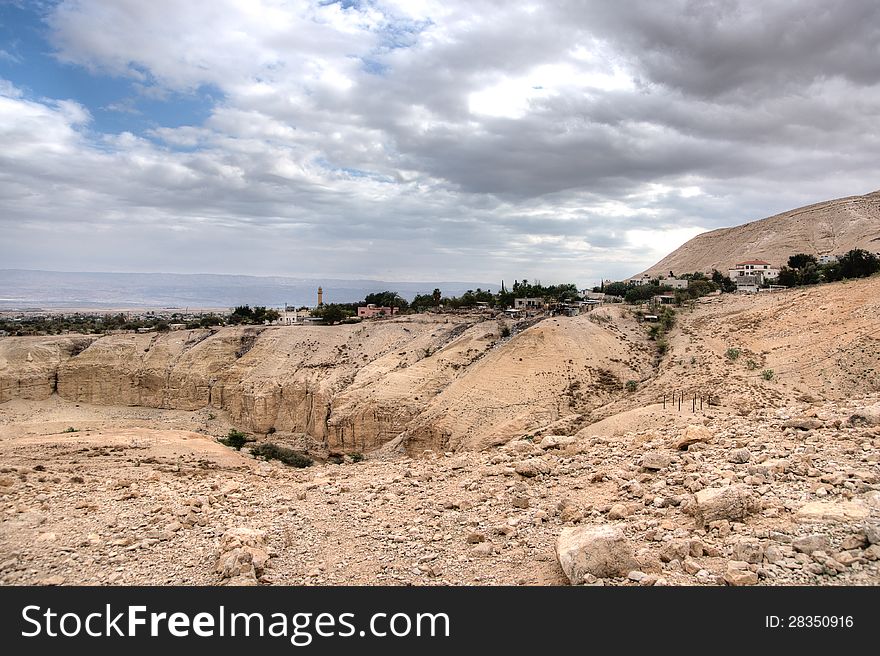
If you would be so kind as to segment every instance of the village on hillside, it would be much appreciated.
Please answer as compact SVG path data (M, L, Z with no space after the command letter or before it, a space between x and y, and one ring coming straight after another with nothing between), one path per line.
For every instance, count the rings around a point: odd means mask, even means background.
M285 304L276 308L244 305L222 311L146 310L111 314L37 311L0 313L0 336L83 333L88 334L115 334L129 332L157 332L231 325L297 326L310 325L329 325L386 319L413 313L462 313L477 312L517 319L556 316L577 316L609 302L648 306L653 309L642 316L649 321L658 319L657 308L668 305L678 306L704 296L728 293L745 294L771 293L791 288L869 276L880 270L880 255L860 248L838 255L793 254L784 265L753 258L738 262L724 273L717 270L652 276L646 274L620 281L606 280L591 289L580 289L574 284L545 285L516 280L509 289L502 280L500 292L479 289L469 290L459 297L445 297L439 288L408 301L395 291L369 293L362 302L325 302L324 287L318 287L315 306Z

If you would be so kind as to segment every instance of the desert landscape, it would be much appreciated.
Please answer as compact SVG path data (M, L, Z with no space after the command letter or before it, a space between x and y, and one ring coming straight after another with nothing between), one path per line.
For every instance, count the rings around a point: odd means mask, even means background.
M661 355L634 307L608 304L583 315L515 320L482 312L409 315L352 325L229 327L145 334L0 337L0 580L3 584L188 585L246 584L553 585L847 585L880 583L880 277L753 295L710 295L679 309ZM309 453L315 463L302 469L260 459L217 442L232 429Z

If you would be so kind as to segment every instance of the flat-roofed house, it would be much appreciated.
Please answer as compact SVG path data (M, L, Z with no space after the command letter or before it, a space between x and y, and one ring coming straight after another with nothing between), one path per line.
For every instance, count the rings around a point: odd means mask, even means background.
M734 268L729 269L729 277L736 284L737 278L745 276L754 276L757 280L757 284L761 285L771 279L777 278L779 274L779 268L776 267L765 261L756 259L737 263Z

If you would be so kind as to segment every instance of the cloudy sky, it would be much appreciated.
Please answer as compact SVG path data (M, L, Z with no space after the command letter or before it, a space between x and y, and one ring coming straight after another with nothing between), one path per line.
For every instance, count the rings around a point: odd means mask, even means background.
M338 2L265 0L0 0L0 267L60 270L198 272L423 280L569 279L584 284L635 273L700 231L741 223L805 204L880 189L880 4L875 1L608 1L352 0Z

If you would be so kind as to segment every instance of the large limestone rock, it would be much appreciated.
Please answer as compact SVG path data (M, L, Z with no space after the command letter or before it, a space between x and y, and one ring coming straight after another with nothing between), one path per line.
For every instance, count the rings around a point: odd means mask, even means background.
M675 447L680 450L684 450L693 444L711 441L713 436L710 430L704 426L698 425L688 425L683 432L673 443Z
M693 502L687 510L693 514L698 525L703 526L713 521L721 520L742 521L748 516L761 510L761 501L747 485L737 484L718 488L707 488L696 493Z
M614 526L584 526L563 529L556 542L556 553L559 564L571 583L577 585L583 584L588 575L600 578L625 576L631 571L638 569L638 564L634 557L632 549L622 530Z

